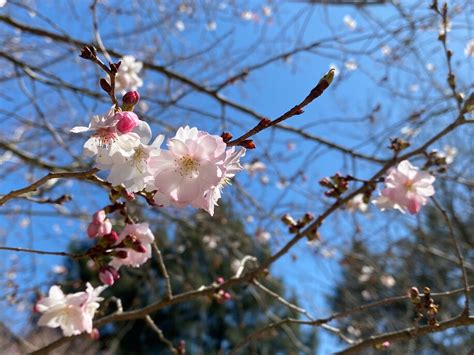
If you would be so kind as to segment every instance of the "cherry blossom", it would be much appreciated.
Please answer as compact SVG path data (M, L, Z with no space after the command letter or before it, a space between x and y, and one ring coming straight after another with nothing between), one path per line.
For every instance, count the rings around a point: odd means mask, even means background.
M398 164L398 166L389 170L388 175L385 179L385 187L381 192L379 197L372 202L383 211L386 209L397 209L403 213L408 212L412 214L418 213L423 205L427 203L429 197L434 195L435 191L432 185L435 179L432 175L427 172L421 171L416 167L411 165L409 161L405 160Z
M160 147L164 139L164 135L159 135L150 146L140 142L133 147L133 153L125 159L118 158L109 160L106 164L102 163L100 167L104 170L110 170L110 173L107 179L113 186L123 184L128 192L138 192L143 190L148 185L152 184L153 176L152 178L153 173L148 164L151 157L160 154Z
M117 252L124 250L127 254L125 258L113 257L109 265L110 266L118 270L122 265L134 267L138 267L143 264L149 259L151 258L151 248L150 244L154 241L154 236L149 227L148 223L140 223L136 224L126 224L119 236L119 238L115 245L123 244L128 247L113 249Z
M201 208L205 210L213 217L215 207L218 201L221 197L221 193L224 187L231 184L231 178L233 178L237 172L244 168L240 165L240 158L245 155L245 149L241 148L236 151L233 147L232 149L226 151L226 156L223 167L224 167L223 176L217 186L212 187L201 196L194 201L192 205L197 208Z
M97 309L99 308L99 302L104 299L98 296L107 286L93 288L90 283L87 283L85 291L67 295L63 293L60 287L55 285L50 288L48 297L42 298L36 303L35 308L38 312L43 313L38 322L39 326L47 326L53 328L61 328L65 336L71 336L80 334L84 332L92 333L93 329L93 318Z
M120 66L118 72L116 76L116 91L132 91L136 90L143 85L143 81L138 75L142 69L143 63L136 60L135 56L127 55L122 57Z
M157 191L155 195L155 203L165 206L170 205L181 207L191 204L201 205L203 196L212 188L217 187L221 182L226 173L225 161L228 157L226 151L226 145L220 137L187 126L179 128L174 138L170 139L167 144L168 150L161 150L159 156L150 157L150 167L155 170L155 187Z

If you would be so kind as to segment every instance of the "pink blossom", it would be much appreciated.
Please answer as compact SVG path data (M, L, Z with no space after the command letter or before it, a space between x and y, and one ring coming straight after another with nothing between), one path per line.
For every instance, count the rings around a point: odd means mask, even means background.
M125 134L132 132L133 129L138 125L140 121L137 115L134 113L130 111L122 111L124 112L120 112L116 113L114 117L117 121L116 127L120 133Z
M123 265L135 267L138 267L143 264L149 259L151 258L151 244L154 240L154 236L149 227L148 223L140 223L136 224L126 224L120 235L116 245L118 245L124 241L126 237L133 236L137 241L135 248L116 248L115 251L120 252L126 252L126 257L122 258L117 257L113 257L109 265L110 266L118 270ZM141 244L141 247L137 246Z
M94 288L88 283L85 291L67 295L63 293L59 286L54 285L50 288L48 297L40 299L36 304L35 308L38 312L43 313L38 322L39 326L47 326L53 328L61 328L65 336L77 335L86 332L91 334L93 330L93 318L97 309L99 308L99 302L104 299L97 296L107 287L105 286Z
M408 212L412 214L418 213L422 206L426 205L429 196L434 195L435 191L432 185L435 179L432 175L425 171L421 171L416 167L412 165L406 160L399 163L398 167L390 169L385 180L385 187L381 192L379 197L372 202L376 205L383 211L390 208L397 209L403 213Z
M197 199L201 198L209 189L218 185L224 175L224 161L226 157L226 145L220 136L212 135L187 126L179 128L175 137L168 141L168 150L161 150L160 155L150 159L150 166L155 172L155 187L157 191L155 198L155 202L160 205L172 205L180 207L191 204Z
M104 210L100 210L93 214L92 222L89 225L87 229L87 233L90 238L102 237L112 232L112 225L109 219L106 218L106 214Z

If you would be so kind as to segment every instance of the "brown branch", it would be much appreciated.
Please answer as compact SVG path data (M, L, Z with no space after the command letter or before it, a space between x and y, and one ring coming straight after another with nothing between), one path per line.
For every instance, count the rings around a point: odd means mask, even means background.
M54 172L50 173L28 186L17 190L12 191L8 193L0 198L0 206L4 205L7 202L12 199L20 196L29 192L37 190L41 185L45 184L48 180L60 178L65 178L88 179L90 178L99 170L95 168L84 172Z
M381 344L387 341L392 342L398 340L408 340L420 336L438 332L455 327L473 325L474 323L474 317L470 317L464 313L460 316L438 324L440 325L434 327L429 325L417 328L415 327L408 328L394 332L382 334L377 336L373 336L360 342L353 346L351 346L340 352L337 354L351 354L360 353L360 351L369 347Z
M84 258L88 256L87 254L75 254L64 252L60 252L44 251L32 249L17 247L12 247L0 246L0 250L12 251L21 252L34 253L32 254L50 255L63 256L70 257L74 259L79 259Z
M165 280L165 285L166 295L165 299L172 299L173 295L172 294L172 289L170 281L170 278L163 260L161 252L158 247L155 240L152 244L152 246L157 258L157 263L161 273Z
M166 338L161 330L155 323L152 318L148 315L144 318L146 322L155 333L157 334L160 341L164 343L173 354L178 354L178 352L174 346L173 345L171 341Z
M330 69L330 71L322 77L318 83L304 99L298 104L277 118L272 121L267 119L263 119L254 127L244 134L238 138L234 140L227 143L228 146L234 146L239 145L252 136L267 128L274 126L293 116L299 115L303 113L303 108L305 107L317 98L327 89L332 82L334 77L335 69Z

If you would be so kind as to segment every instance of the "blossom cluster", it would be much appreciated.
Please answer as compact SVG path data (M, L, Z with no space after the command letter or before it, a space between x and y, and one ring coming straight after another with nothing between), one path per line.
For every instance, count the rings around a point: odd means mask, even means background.
M128 192L135 193L145 191L154 193L154 200L157 205L166 206L184 207L188 205L206 210L212 215L219 199L223 188L241 168L240 159L245 153L245 148L228 148L222 137L187 126L179 128L175 136L167 141L167 149L160 149L164 139L164 135L158 135L150 145L152 134L149 125L138 117L132 110L139 97L137 92L130 92L125 95L123 109L113 107L102 116L94 116L87 127L74 127L70 132L77 133L90 132L92 136L84 143L84 152L87 156L95 157L95 165L99 170L110 171L107 180L114 186L122 185Z

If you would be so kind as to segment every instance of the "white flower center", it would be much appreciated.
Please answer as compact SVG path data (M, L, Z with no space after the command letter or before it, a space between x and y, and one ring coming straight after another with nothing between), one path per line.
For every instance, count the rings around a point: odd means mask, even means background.
M176 160L175 158L175 162L177 170L177 171L181 176L191 178L195 177L199 174L198 169L200 165L200 163L195 159L189 156L184 156Z
M140 173L144 173L146 168L146 163L149 156L147 151L140 146L140 147L135 148L135 150L134 154L131 159L132 159L132 163Z

